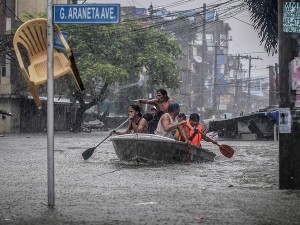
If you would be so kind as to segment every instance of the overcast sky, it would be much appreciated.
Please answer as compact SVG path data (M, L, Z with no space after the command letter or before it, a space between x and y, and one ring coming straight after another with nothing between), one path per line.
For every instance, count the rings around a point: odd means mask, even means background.
M236 54L251 55L251 57L258 57L263 59L261 60L252 60L252 64L251 77L268 77L268 71L267 66L275 64L278 60L278 55L272 56L268 56L265 51L263 45L260 45L260 40L257 33L251 25L250 18L248 11L242 11L239 13L237 12L228 19L222 18L231 28L229 35L233 37L229 44L229 54ZM229 1L227 0L148 0L87 0L86 3L103 3L107 4L111 3L117 3L123 6L134 6L140 8L149 8L151 2L155 10L156 9L162 7L169 11L194 9L202 7L205 2L208 8L214 5ZM224 7L229 7L238 4L239 0L232 0L230 5L225 6L221 9L227 9ZM249 68L247 59L241 62L244 64L244 70Z

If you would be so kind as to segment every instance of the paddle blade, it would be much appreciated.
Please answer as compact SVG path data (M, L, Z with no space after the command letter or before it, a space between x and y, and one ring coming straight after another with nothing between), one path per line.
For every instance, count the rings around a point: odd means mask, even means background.
M82 155L83 159L86 160L90 158L94 152L94 150L97 148L95 147L91 148L90 148L83 152Z
M233 156L234 152L234 151L230 146L223 144L218 146L220 147L219 148L221 152L225 157L230 158Z

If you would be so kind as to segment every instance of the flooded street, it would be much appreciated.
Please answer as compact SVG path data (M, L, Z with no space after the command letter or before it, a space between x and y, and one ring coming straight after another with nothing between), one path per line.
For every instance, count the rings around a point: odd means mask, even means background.
M220 154L219 147L210 143L203 142L203 146L217 154L215 162L198 164L164 164L160 163L139 165L119 161L115 153L111 141L106 141L98 147L91 158L84 162L81 153L88 148L93 147L108 135L108 132L94 132L90 133L60 133L55 135L55 208L50 210L47 206L47 134L8 134L0 139L0 224L97 224L216 224L300 224L300 191L284 190L279 190L278 142L230 141L218 141L232 147L235 151L235 155L229 160Z

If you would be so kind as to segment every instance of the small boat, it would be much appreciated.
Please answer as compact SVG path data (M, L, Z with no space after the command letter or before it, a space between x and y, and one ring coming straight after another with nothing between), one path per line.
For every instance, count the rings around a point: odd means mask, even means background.
M119 159L123 161L128 161L135 160L143 162L144 161L169 162L207 162L214 161L216 154L210 151L203 148L177 141L173 139L152 134L133 133L135 134L129 134L113 136L110 140L112 141L115 151Z

